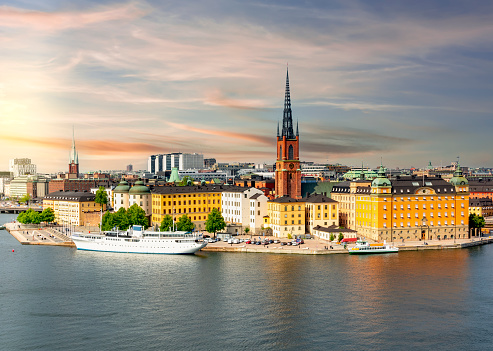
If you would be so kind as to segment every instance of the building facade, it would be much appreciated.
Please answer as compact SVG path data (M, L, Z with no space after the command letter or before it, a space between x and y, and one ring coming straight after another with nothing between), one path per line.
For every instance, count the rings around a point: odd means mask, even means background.
M214 207L221 212L221 193L225 190L223 185L200 185L198 186L192 185L190 186L158 186L151 190L152 198L152 205L151 225L155 225L159 226L166 215L170 215L176 222L184 213L194 222L196 230L201 230L205 229L205 220Z
M332 196L333 200L338 196L341 200L340 207L348 207L349 218L354 218L354 228L359 234L371 239L378 241L447 239L454 238L466 238L468 234L468 206L469 202L468 181L463 177L459 166L450 183L438 177L430 177L402 176L391 180L385 177L385 168L380 167L377 178L374 179L370 186L362 186L356 187L349 197L341 194L348 194L347 188L334 186ZM346 199L352 202L347 204Z
M171 171L173 167L179 170L200 169L204 169L204 159L202 154L194 153L171 153L169 154L163 154L153 155L149 156L148 161L148 172L155 174L159 172Z
M284 238L289 236L293 237L297 235L301 235L305 234L305 201L302 199L294 199L288 196L284 196L267 202L268 209L268 214L264 219L264 228L270 227L272 230L272 234L276 237Z
M318 194L320 195L312 195L304 198L306 205L306 212L305 210L306 218L305 220L306 224L306 231L312 234L315 227L322 227L339 226L339 221L338 202L324 195Z
M493 216L493 202L491 198L487 197L483 197L481 198L470 198L469 201L469 213L479 215L477 216L488 217Z
M250 227L251 217L250 200L253 195L263 195L263 191L252 187L248 188L233 186L225 186L221 196L221 212L226 224L239 226L242 234L244 228ZM261 217L267 214L265 210ZM250 228L251 231L254 228Z
M299 158L299 130L297 125L295 134L293 129L293 125L288 72L286 78L286 84L283 119L282 133L279 132L279 124L277 130L277 157L275 174L276 192L276 197L281 197L288 196L294 199L301 199L301 168Z
M12 174L14 178L27 175L36 175L36 165L31 163L31 159L27 158L15 158L17 159L13 159L9 160L9 170Z
M43 209L50 208L54 211L55 217L55 222L62 224L66 224L78 226L99 226L101 218L101 205L95 202L95 194L85 191L58 191L60 192L49 193L43 200ZM103 212L107 207L103 204Z

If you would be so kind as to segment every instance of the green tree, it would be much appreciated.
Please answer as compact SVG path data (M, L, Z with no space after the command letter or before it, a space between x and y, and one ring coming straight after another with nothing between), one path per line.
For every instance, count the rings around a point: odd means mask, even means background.
M338 242L340 242L344 239L344 235L341 233L339 233L338 240Z
M115 226L115 217L113 213L107 212L102 216L101 223L101 230L103 231L107 231L112 230Z
M205 222L205 227L206 231L210 233L214 233L214 239L217 231L223 230L226 226L226 224L223 217L217 208L213 208L211 212L210 212L206 221Z
M142 225L145 230L148 226L148 220L146 216L145 212L139 205L135 204L134 204L127 210L127 214L129 221L129 225Z
M477 214L471 213L469 216L469 227L472 228L483 228L485 225L485 221L484 217L476 215Z
M31 209L27 209L29 210L22 212L18 215L17 219L20 223L27 224L37 224L41 223L41 215L37 212Z
M102 223L103 209L103 205L106 205L108 202L108 197L105 188L102 186L100 186L96 193L95 199L94 202L100 204L101 208L101 212L100 227L102 230Z
M244 230L244 231L247 236L250 231L250 228L248 227L247 226Z
M192 177L188 176L184 176L180 182L179 181L178 186L183 186L192 185L194 180Z
M27 194L23 196L19 201L21 203L28 204L29 200L30 202L31 196L30 194Z
M172 230L173 226L173 219L169 214L165 216L164 217L160 225L160 230L163 231L168 231Z
M50 208L45 208L40 215L40 221L43 222L50 223L54 221L55 219L55 215L52 209Z
M184 214L179 219L177 223L177 230L182 231L190 232L191 231L194 229L195 225L192 221L191 218Z
M335 237L333 233L331 233L329 237L329 239L331 242L334 241Z
M130 222L126 209L122 207L120 207L118 211L114 213L113 214L113 218L114 226L115 226L120 230L126 230L130 227Z

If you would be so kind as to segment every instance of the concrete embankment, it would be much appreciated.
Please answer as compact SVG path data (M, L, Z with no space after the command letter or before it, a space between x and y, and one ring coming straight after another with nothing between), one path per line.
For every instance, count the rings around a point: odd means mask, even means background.
M348 254L348 251L339 245L334 245L330 250L330 245L323 241L313 239L309 240L305 240L305 244L298 246L279 246L279 244L262 245L238 244L227 244L223 242L213 243L201 250L207 252L226 252L249 253L264 253L287 254L325 255L328 254ZM425 243L420 241L395 244L399 249L399 251L411 251L432 250L455 249L468 248L470 247L489 244L493 243L493 238L489 237L487 238L459 239L454 243L453 239L449 240L431 241Z
M56 228L44 227L31 227L16 223L7 223L5 226L7 231L23 245L35 245L56 246L75 247L75 244L67 236L60 232Z

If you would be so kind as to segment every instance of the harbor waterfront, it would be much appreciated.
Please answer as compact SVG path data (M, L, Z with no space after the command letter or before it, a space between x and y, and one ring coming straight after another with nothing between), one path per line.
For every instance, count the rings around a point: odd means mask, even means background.
M327 350L407 350L411 347L420 350L487 350L493 341L491 316L493 312L491 263L493 259L493 245L488 245L459 250L440 250L406 251L390 255L353 256L347 255L253 255L207 252L189 256L106 254L59 247L22 245L6 231L0 231L0 249L2 261L0 268L0 338L4 350L163 350L229 350L233 349L278 350ZM0 215L0 222L10 221L4 215Z
M303 245L295 246L281 246L280 244L260 245L242 244L229 244L223 241L212 243L201 249L201 251L216 252L268 253L283 254L319 255L338 254L348 254L348 250L344 246L331 243L324 240L312 239L306 239ZM73 241L67 236L62 234L61 229L46 227L35 227L22 225L18 223L6 223L6 228L22 245L39 245L75 247ZM393 243L401 251L434 250L467 248L469 247L489 244L493 243L493 237L484 237L482 238L475 237L468 239L461 239L414 241L404 241Z

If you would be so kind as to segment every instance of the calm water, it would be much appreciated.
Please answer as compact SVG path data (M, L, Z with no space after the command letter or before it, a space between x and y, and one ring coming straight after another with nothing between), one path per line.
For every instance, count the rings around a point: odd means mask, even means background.
M70 248L22 246L4 230L0 233L0 350L9 350L329 350L407 350L411 348L423 350L491 350L493 339L493 281L491 267L493 260L493 245L467 250L450 250L423 252L402 252L396 255L359 257L346 255L308 256L255 254L209 253L193 256L136 255L80 252ZM12 217L0 214L0 224Z

